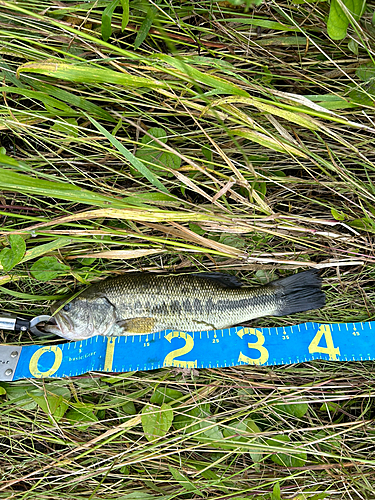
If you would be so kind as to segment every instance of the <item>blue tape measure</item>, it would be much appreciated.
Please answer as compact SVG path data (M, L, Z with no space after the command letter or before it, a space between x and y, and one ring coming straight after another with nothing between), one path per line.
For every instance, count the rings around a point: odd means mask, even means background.
M259 328L237 327L222 330L195 332L185 332L169 330L153 334L118 337L95 337L85 340L50 346L35 345L19 347L15 346L0 346L0 380L15 380L27 378L73 377L90 371L105 372L121 372L158 369L164 367L199 368L214 368L244 365L257 365L264 366L290 364L319 359L342 361L370 360L375 358L375 321L359 323L329 324L307 323L291 326L272 328Z

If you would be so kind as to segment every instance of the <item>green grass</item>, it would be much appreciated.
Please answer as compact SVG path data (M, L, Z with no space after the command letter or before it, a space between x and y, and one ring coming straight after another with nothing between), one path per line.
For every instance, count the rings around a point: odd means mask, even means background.
M160 2L150 30L145 17L154 15L147 2L130 2L129 24L121 32L122 10L119 6L112 16L112 35L105 43L101 37L102 14L109 1L55 2L24 0L0 4L0 64L3 100L0 105L0 243L7 249L10 235L21 235L27 247L10 271L0 270L1 310L32 317L45 311L57 296L64 296L102 278L134 270L191 272L207 270L234 273L251 284L312 267L321 268L328 303L324 309L283 318L266 318L252 323L263 327L310 321L331 322L364 321L374 318L374 210L374 48L373 3L369 3L356 31L349 27L347 38L339 42L330 40L325 30L329 7L326 2L298 4L274 1L248 10L223 2ZM93 374L69 380L37 380L6 385L0 397L0 499L189 499L366 499L374 498L374 455L373 362L340 363L317 361L292 366L213 369L184 374L171 369L115 375ZM173 412L174 422L168 433L150 442L146 437L141 415L150 410L160 417L160 404L172 393L164 413ZM52 257L63 265L54 279L36 281L32 267L41 257ZM36 342L29 335L1 332L1 343L25 344ZM289 444L274 439L280 435L289 437Z

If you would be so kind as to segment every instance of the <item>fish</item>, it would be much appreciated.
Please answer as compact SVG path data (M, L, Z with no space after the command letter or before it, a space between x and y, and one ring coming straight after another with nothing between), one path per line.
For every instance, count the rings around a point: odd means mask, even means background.
M255 287L246 286L234 276L220 273L207 273L184 275L167 275L148 273L130 273L107 279L92 285L69 301L61 301L53 304L52 311L55 324L46 324L43 329L48 333L53 333L68 340L83 340L97 335L108 336L117 336L149 334L165 330L177 330L191 332L224 329L257 318L268 316L282 316L323 307L325 303L325 295L321 288L321 278L316 270L308 270Z

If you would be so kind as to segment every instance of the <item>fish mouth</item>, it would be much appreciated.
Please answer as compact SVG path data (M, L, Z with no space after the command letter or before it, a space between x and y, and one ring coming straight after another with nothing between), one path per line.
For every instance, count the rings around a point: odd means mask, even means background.
M57 335L61 337L69 339L72 335L73 325L69 317L64 315L59 312L55 316L51 316L48 322L43 326L43 331Z

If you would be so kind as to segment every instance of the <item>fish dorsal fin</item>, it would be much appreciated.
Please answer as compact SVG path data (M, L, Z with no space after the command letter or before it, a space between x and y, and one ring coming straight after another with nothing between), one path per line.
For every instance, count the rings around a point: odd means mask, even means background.
M211 280L227 288L238 288L244 285L236 276L222 273L194 273L193 276Z

